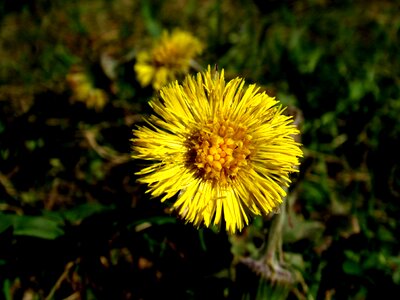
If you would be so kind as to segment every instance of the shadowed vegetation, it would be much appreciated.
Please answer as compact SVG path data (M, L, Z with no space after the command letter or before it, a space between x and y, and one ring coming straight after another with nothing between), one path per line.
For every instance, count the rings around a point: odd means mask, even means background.
M399 215L400 185L399 135L400 95L400 13L396 1L331 1L327 0L213 1L184 0L178 1L91 0L77 1L56 0L16 1L7 0L0 3L0 285L4 299L157 299L161 296L177 299L375 299L400 293ZM292 176L293 181L280 214L256 219L238 235L231 236L214 228L193 228L168 210L168 205L150 197L134 175L142 166L131 158L132 129L151 111L147 102L158 93L149 86L142 88L134 70L137 53L148 50L164 31L176 28L190 32L204 44L204 50L191 65L190 74L213 64L225 69L227 80L240 76L248 83L256 83L289 108L300 128L304 154L299 173Z

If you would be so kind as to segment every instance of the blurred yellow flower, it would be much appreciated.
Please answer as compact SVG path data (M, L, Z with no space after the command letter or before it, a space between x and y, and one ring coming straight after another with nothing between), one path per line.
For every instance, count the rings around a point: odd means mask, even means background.
M297 171L296 167L302 154L299 143L295 142L294 138L299 132L293 123L292 118L281 114L284 110L277 100L262 92L254 84L246 87L243 79L237 78L225 83L223 69L220 74L209 69L192 77L188 75L181 86L177 81L162 88L159 97L149 102L155 113L146 120L149 126L139 127L133 131L133 158L146 160L150 163L137 173L140 177L139 182L148 184L148 192L154 197L163 196L161 201L174 198L173 208L181 217L197 226L204 225L208 227L214 224L219 226L224 223L228 233L234 233L249 224L250 218L255 215L267 215L279 205L286 193L283 187L290 184L289 173Z
M101 111L107 103L108 99L106 93L102 90L94 87L87 74L78 68L72 70L67 76L66 80L72 92L71 100L74 101L83 102L87 108L92 108L97 111Z
M160 39L155 44L151 51L142 51L137 54L137 61L134 67L139 83L144 87L152 84L154 89L158 90L164 85L172 81L177 79L177 76L187 74L189 70L192 60L203 51L203 45L199 40L187 32L179 30L175 30L171 33L164 31Z

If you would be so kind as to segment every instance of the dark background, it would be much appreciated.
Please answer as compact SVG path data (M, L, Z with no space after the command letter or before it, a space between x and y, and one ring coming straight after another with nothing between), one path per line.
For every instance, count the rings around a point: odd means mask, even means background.
M400 11L397 1L331 1L327 0L269 1L209 1L191 0L169 1L90 0L80 1L15 1L0 1L0 287L5 299L157 299L161 296L178 299L375 299L400 293L399 203L400 197L399 126L400 104ZM144 186L137 185L134 173L139 167L130 157L131 131L149 109L146 102L156 93L149 88L140 88L133 70L137 50L146 48L164 29L180 28L190 32L204 43L205 51L196 61L203 67L216 64L225 70L227 79L242 76L249 83L255 82L286 105L297 108L302 117L301 126L304 155L299 174L294 175L288 201L288 215L282 235L286 268L294 274L294 282L272 281L239 260L244 257L255 260L262 256L272 218L256 218L250 227L233 237L214 229L197 229L185 224L167 211L168 205L147 197ZM70 86L71 74L80 74L91 91L101 92L94 104L73 100L81 86Z

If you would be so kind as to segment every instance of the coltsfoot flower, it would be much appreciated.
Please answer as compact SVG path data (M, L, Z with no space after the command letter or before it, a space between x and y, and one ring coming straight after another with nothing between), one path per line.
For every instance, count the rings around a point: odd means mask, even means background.
M203 45L198 39L188 32L180 30L175 30L171 33L164 31L161 37L150 51L142 51L137 54L137 61L134 67L139 83L144 87L152 84L154 89L158 90L164 85L177 79L177 76L187 74L190 68L191 61L203 51Z
M133 158L149 161L147 165L136 174L141 176L138 181L148 185L148 192L154 197L161 197L161 201L173 199L172 208L185 220L197 226L224 225L229 233L234 233L249 224L251 217L257 215L267 215L279 205L286 193L283 187L288 186L290 182L289 173L296 172L302 152L299 144L293 138L299 133L291 117L282 114L284 110L278 101L263 92L254 84L246 87L243 79L238 78L225 82L223 69L220 74L209 67L207 71L196 76L187 76L181 85L176 81L162 88L159 97L149 102L155 113L147 119L148 126L140 126L133 131Z
M82 70L78 68L70 71L67 75L66 80L72 92L71 101L83 102L87 108L92 108L97 111L101 111L107 103L108 99L106 93L102 90L94 87L87 74Z

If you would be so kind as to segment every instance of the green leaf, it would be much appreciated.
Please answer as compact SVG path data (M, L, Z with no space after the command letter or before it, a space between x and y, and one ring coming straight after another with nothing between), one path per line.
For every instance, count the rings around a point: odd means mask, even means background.
M17 216L14 221L14 235L26 236L30 236L45 239L55 239L60 236L64 234L64 231L61 226L60 222L52 219L41 216Z
M395 242L396 240L396 239L392 232L383 226L379 226L377 232L377 237L382 241L391 242Z
M13 225L15 216L13 215L6 214L0 213L0 234L4 231L8 229L9 227Z
M392 275L393 282L397 285L399 285L400 283L400 270L395 270Z
M10 279L5 279L3 283L3 293L5 297L6 300L12 300L13 296L12 298L11 291L11 284Z
M343 264L343 270L346 274L353 275L361 276L363 273L363 271L359 263L356 262L351 260L346 260Z

